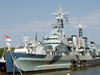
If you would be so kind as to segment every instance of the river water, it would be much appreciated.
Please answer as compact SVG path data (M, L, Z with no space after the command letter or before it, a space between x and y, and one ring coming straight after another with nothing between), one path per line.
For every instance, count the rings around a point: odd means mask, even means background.
M72 75L100 75L100 66L96 66L92 67L87 68L89 69L81 70L77 69L79 70L72 70L74 71L70 70L58 70L50 71L38 72L24 73L22 74L25 75L69 75L67 74ZM16 74L14 75L21 75L18 73ZM12 75L14 74L9 74Z

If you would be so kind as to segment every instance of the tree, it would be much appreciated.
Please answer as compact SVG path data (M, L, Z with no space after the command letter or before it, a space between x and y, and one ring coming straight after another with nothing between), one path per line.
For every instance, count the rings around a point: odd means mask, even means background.
M4 48L0 48L0 59L4 53ZM5 47L5 51L6 53L8 48L6 47ZM11 48L11 51L14 51L15 48Z

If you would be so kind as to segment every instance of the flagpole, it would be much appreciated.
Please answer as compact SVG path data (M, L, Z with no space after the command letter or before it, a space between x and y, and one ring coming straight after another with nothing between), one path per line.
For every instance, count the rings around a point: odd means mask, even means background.
M4 47L4 53L5 51L5 37L3 35L3 39Z

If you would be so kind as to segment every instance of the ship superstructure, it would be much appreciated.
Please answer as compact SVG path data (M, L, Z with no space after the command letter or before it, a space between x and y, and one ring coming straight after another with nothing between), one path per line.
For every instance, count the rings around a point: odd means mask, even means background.
M55 55L56 54L57 55L61 55L62 50L63 51L68 51L66 50L67 48L65 45L66 41L67 43L66 38L64 32L64 28L63 19L63 15L67 14L70 12L62 13L61 7L60 6L60 10L55 10L58 12L56 13L52 13L52 15L55 15L55 19L58 21L56 23L51 25L52 27L51 34L43 37L43 42L44 50L46 50L46 54ZM59 46L59 45L62 46L63 46L61 52ZM67 54L70 52L66 52ZM58 48L57 49L57 47L58 47Z

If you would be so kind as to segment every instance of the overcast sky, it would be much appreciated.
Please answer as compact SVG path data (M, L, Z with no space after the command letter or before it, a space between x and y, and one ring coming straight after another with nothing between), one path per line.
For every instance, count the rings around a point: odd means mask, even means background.
M4 34L10 36L12 40L11 45L13 47L19 46L23 46L22 42L23 40L23 36L30 36L29 40L31 41L35 40L35 35L37 31L38 39L38 40L42 41L42 37L46 35L49 35L51 30L51 24L55 23L56 21L54 15L51 15L52 12L56 12L60 7L60 3L61 4L63 12L69 12L69 17L68 15L69 23L71 24L63 26L65 27L65 34L68 38L69 37L72 35L77 35L78 37L78 29L74 27L78 26L78 19L81 18L82 25L87 27L83 29L83 35L84 37L88 37L88 43L89 41L93 41L96 43L100 43L100 0L0 0L0 47L3 47L3 36ZM65 22L65 19L64 20Z

